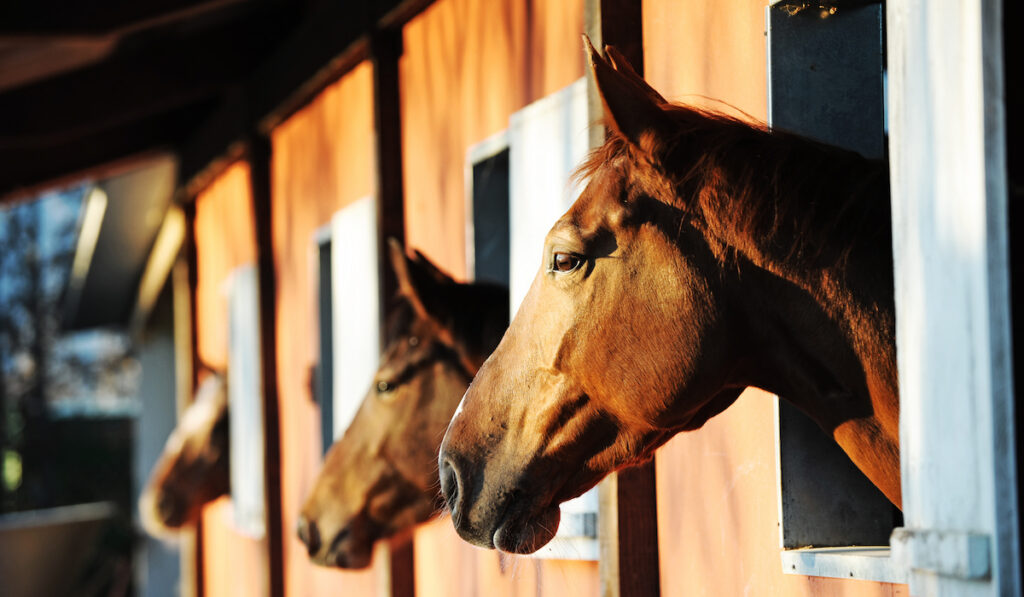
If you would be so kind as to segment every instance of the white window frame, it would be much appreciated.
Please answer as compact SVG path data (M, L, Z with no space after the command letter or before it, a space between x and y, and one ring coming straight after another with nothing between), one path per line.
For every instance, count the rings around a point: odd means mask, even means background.
M1002 0L959 0L953 1L887 0L889 136L896 303L896 332L901 403L900 434L905 526L892 534L893 556L907 571L911 594L925 596L1021 595L1019 516L1017 508L1013 380L1009 286L1006 145L1002 24Z
M368 196L348 204L333 215L331 222L332 295L333 389L333 426L334 440L342 437L354 418L370 387L379 365L381 350L379 338L379 324L382 305L379 295L379 268L376 197Z
M228 306L228 381L230 436L230 474L232 517L235 527L242 533L255 539L263 539L266 531L266 505L264 456L265 432L263 410L262 364L259 308L260 304L258 269L253 262L233 269L224 283Z

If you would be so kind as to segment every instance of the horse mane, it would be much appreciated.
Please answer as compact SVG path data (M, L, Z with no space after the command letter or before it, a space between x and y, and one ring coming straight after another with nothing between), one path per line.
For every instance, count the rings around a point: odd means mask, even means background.
M675 104L662 104L675 129L641 150L616 132L590 154L574 175L579 180L588 179L605 166L617 167L625 178L634 182L634 194L646 193L681 210L684 223L704 229L715 253L723 262L741 255L767 268L809 271L844 264L852 250L865 246L891 246L887 168L885 161L873 161L851 152L757 123L746 122L720 112Z

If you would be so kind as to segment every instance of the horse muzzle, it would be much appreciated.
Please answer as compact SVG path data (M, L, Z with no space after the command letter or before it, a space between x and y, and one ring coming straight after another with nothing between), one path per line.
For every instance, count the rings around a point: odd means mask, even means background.
M441 490L457 532L462 539L479 547L500 550L509 553L532 553L551 540L558 528L560 513L557 503L544 505L537 502L531 493L518 487L515 483L502 483L503 476L506 480L516 478L499 475L492 476L492 484L480 482L486 475L476 475L465 459L448 450L443 443L439 455L439 469Z
M310 558L313 562L321 566L354 569L366 568L371 563L374 538L362 538L363 533L352 524L335 529L325 528L314 519L310 519L303 515L299 519L297 531L298 537L305 545Z

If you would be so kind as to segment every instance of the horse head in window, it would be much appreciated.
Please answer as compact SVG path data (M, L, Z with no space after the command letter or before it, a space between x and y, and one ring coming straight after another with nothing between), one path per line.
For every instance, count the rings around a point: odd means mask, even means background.
M850 152L691 107L669 105L611 48L603 58L587 43L590 61L604 106L609 138L580 169L589 184L547 235L540 269L501 343L480 370L447 431L439 457L440 481L459 535L478 546L530 553L551 539L559 523L558 504L583 493L610 472L646 460L675 433L696 429L731 405L746 386L758 386L795 403L831 435L869 479L895 504L900 505L897 386L887 168Z
M391 244L391 258L399 283L401 303L388 325L388 341L375 378L348 430L329 450L324 465L303 508L298 533L314 562L322 565L361 569L370 563L374 541L403 531L432 517L440 508L436 463L438 447L450 419L471 378L500 339L508 320L508 297L506 289L486 284L462 284L454 281L419 254L410 259L396 242Z
M196 392L195 399L181 417L178 425L168 437L163 453L154 466L149 480L140 498L139 505L142 523L150 534L164 535L197 521L203 505L230 492L229 462L229 432L228 399L225 375L213 372L205 379Z

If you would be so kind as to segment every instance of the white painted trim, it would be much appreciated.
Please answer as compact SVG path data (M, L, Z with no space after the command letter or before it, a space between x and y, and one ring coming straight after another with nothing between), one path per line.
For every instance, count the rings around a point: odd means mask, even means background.
M332 230L332 301L333 345L334 439L340 438L353 420L371 384L380 362L379 329L381 302L379 298L376 200L372 195L350 203L334 214L331 224Z
M475 281L475 240L473 170L475 165L492 157L509 148L509 136L507 128L473 145L467 150L464 167L465 213L465 242L466 276L467 281Z
M265 423L263 415L262 357L260 349L260 333L258 271L254 262L234 268L224 283L228 301L228 381L230 433L230 475L232 518L235 527L244 534L255 539L263 539L266 531L265 470L263 449L257 449L265 443Z
M919 553L922 548L911 543L941 534L986 534L991 548L992 575L985 579L955 578L911 558L909 576L911 594L923 596L1021 595L1014 437L1008 258L1001 0L889 0L887 7L890 150L899 380L901 395L900 436L904 510L908 553Z
M810 548L787 550L781 551L782 568L784 573L789 574L895 583L905 583L907 574L905 569L892 559L890 547L885 546L861 546L855 547Z
M527 106L511 115L509 128L510 214L510 313L513 317L541 266L543 242L551 226L574 202L582 190L581 185L570 184L570 176L589 151L589 135L591 120L587 108L586 80L582 78L572 84Z
M332 223L328 222L315 229L311 237L312 246L313 250L318 250L323 244L332 240Z

